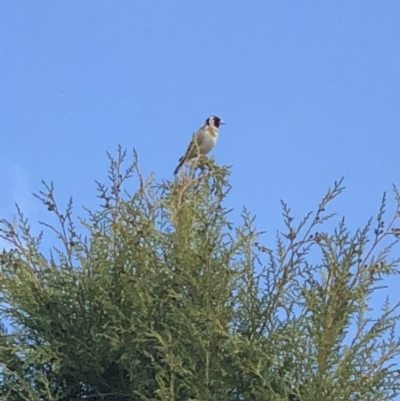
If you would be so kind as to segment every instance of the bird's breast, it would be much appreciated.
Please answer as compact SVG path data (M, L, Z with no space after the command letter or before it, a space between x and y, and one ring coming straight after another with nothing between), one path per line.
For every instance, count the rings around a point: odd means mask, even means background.
M202 154L206 154L212 150L215 145L218 136L217 132L211 132L210 130L206 130L202 132L201 138L199 138L199 143L200 151Z

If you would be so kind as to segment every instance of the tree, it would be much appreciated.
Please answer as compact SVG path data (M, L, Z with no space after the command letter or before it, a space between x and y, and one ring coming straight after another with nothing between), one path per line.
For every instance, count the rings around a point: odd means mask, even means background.
M132 164L123 169L126 152L119 148L116 161L110 156L109 185L97 184L102 204L97 211L87 210L87 219L74 220L72 199L63 213L56 202L53 185L44 184L44 190L35 196L58 218L58 228L43 222L44 229L54 231L59 241L46 255L41 248L42 235L34 236L22 211L18 209L16 221L1 220L1 237L11 242L11 249L2 253L0 261L1 309L3 318L0 341L0 396L4 401L37 400L56 401L201 400L289 401L390 400L400 392L399 370L393 361L400 351L400 343L395 334L398 304L392 306L386 301L379 315L371 315L370 306L372 294L380 290L382 278L397 274L398 259L391 259L397 239L396 221L400 214L400 194L395 190L397 209L392 220L385 225L385 196L375 226L372 221L352 234L342 219L332 231L325 223L334 216L325 211L343 189L341 181L335 183L322 200L315 213L309 213L297 226L287 205L282 203L286 232L277 234L275 248L262 244L251 214L244 209L240 226L230 222L230 211L225 208L224 200L229 190L229 168L216 166L212 160L201 161L201 173L193 171L172 182L157 183L141 176L135 151ZM132 195L125 191L126 184L134 175L138 190Z

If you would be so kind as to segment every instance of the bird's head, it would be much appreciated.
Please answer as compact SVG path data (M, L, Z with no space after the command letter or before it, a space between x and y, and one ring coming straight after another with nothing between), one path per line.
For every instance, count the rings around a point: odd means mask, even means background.
M224 123L219 117L215 116L210 116L206 121L206 125L212 126L218 128L219 128L220 125L224 124Z

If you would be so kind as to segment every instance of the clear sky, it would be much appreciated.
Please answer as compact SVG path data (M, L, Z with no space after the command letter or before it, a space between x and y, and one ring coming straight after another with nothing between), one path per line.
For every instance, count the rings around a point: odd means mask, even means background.
M389 211L395 206L391 196L391 183L400 184L399 154L400 146L400 4L399 0L271 1L263 0L241 1L190 1L186 0L132 1L79 0L30 2L15 0L0 2L0 215L10 217L17 201L32 219L42 219L46 212L29 194L40 189L40 180L54 181L59 199L65 203L70 195L75 198L77 214L83 215L81 205L97 205L94 179L105 180L107 167L106 150L114 152L118 144L128 148L136 147L144 173L154 172L157 180L173 178L172 173L193 132L212 114L220 116L227 124L221 128L219 142L212 154L219 164L232 165L232 191L227 202L234 208L233 219L237 221L243 204L258 216L257 228L268 231L264 242L272 247L276 230L282 226L279 199L285 199L299 218L317 206L319 200L334 180L344 176L347 190L335 203L333 209L346 216L350 228L356 229L377 212L383 192L389 192ZM393 300L398 299L398 281L389 291Z

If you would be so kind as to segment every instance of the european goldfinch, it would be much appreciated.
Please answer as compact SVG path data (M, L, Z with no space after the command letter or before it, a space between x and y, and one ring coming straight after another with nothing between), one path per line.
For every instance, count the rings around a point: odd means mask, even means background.
M218 136L219 126L225 123L218 117L216 116L210 116L206 121L204 125L195 133L191 142L184 156L179 159L179 163L177 167L174 172L174 175L176 175L184 164L188 161L197 157L200 155L205 155L209 153L214 147L216 143Z

